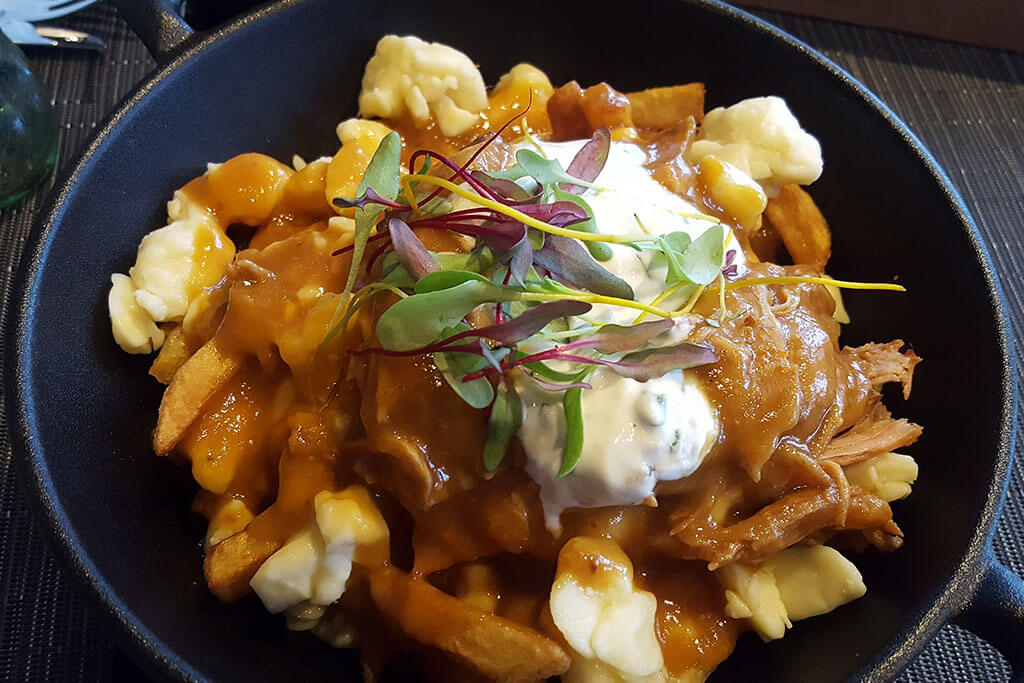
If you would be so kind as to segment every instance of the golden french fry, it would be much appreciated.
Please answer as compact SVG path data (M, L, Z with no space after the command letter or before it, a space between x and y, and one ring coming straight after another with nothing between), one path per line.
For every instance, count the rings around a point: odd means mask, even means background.
M386 567L371 575L371 591L374 602L384 615L390 618L412 639L441 650L472 666L490 679L530 681L543 679L565 673L571 660L560 646L539 632L472 606L439 590L423 579L415 578L393 567Z
M157 425L153 435L153 449L159 455L165 455L170 452L183 436L186 430L199 415L206 403L242 366L242 358L223 352L213 339L202 347L183 364L174 375L164 394L159 410Z
M824 268L830 256L831 248L831 236L826 220L809 194L798 185L791 184L782 186L779 196L768 200L765 216L781 237L795 264L811 265L820 270Z
M264 561L280 548L283 542L279 539L264 535L255 535L246 529L223 540L217 544L207 553L204 563L204 575L210 590L217 598L225 602L239 600L250 592L250 581Z
M149 374L163 384L169 384L177 371L189 358L193 352L180 325L173 328L167 335L159 353L152 363Z
M705 87L703 83L696 82L676 86L653 88L627 94L632 107L632 117L634 125L639 128L664 129L677 126L691 115L698 124L704 116Z

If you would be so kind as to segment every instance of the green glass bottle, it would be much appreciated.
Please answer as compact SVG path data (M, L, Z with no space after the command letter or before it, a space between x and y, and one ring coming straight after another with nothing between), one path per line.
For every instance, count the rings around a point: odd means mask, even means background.
M58 148L57 121L49 96L34 77L22 52L0 31L0 209L8 206L22 197L50 174L55 162Z

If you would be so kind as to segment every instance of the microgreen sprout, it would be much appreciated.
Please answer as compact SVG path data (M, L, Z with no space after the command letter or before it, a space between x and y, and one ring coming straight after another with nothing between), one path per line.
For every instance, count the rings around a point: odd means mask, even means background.
M586 378L599 367L642 383L672 371L717 362L712 347L685 342L659 346L656 340L675 325L674 318L690 313L704 293L716 292L720 309L717 318L704 321L717 328L745 313L727 311L726 291L748 286L810 283L857 289L904 290L899 285L846 282L818 276L783 276L740 279L736 248L726 249L729 233L721 223L707 216L677 212L680 217L708 222L709 226L694 239L688 232L653 233L636 216L639 234L603 234L585 197L588 190L598 191L597 180L610 154L611 134L602 127L583 145L567 168L547 157L523 121L523 132L535 149L519 148L514 166L494 173L471 169L474 162L525 110L505 123L461 165L436 152L421 149L411 153L405 175L400 166L401 140L395 132L383 138L352 199L335 198L335 206L356 208L353 243L334 252L335 256L351 252L351 264L335 312L318 352L333 340L363 306L379 293L391 293L398 298L376 321L378 346L353 352L399 356L429 355L445 380L470 407L490 410L482 463L488 472L498 469L523 418L514 378L521 375L549 392L561 393L567 433L559 477L567 476L578 463L584 447L582 391L592 388ZM666 263L665 289L649 303L637 301L632 286L600 265L612 257L614 244L652 252ZM477 244L470 253L450 254L430 252L416 233L423 229L444 229L473 238ZM594 304L639 311L632 325L620 326L586 317ZM494 324L472 327L465 320L479 307L493 312ZM448 179L427 173L435 162L452 173ZM471 206L455 210L445 194L467 200ZM676 294L687 300L674 311L663 304ZM377 279L356 290L361 275L372 271Z

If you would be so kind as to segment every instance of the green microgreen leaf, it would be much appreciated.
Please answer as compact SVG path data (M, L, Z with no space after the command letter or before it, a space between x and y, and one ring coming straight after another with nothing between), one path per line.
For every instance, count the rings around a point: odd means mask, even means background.
M527 231L527 238L530 244L531 248L535 251L542 249L545 243L545 233L542 232L533 228L529 228Z
M566 438L561 465L556 478L562 478L571 473L578 463L581 455L584 441L584 430L581 400L582 400L582 388L573 388L566 391L563 396L563 410L566 422Z
M691 238L686 232L671 232L658 238L657 244L667 261L668 267L666 279L666 283L671 285L688 279L683 266L683 255L692 242Z
M577 294L576 291L549 277L545 277L540 283L540 289L543 291L559 294L563 294L572 296Z
M493 367L500 372L502 370L501 361L511 352L511 348L503 347L493 349L485 343L481 342L480 347L483 358Z
M519 166L540 185L545 186L560 183L568 183L593 189L593 184L569 175L558 161L554 159L548 159L533 150L522 148L516 152L516 159Z
M493 250L486 246L481 246L468 253L454 253L434 252L434 256L443 270L460 270L480 273L484 273L492 269L497 264L497 259Z
M723 265L725 232L722 224L716 224L707 230L691 243L686 249L682 256L681 262L682 270L688 280L698 285L706 285L711 283L719 274Z
M571 229L594 233L598 232L593 210L583 198L576 194L563 190L556 185L552 190L556 201L566 201L575 204L585 211L590 218L585 221L572 224ZM610 260L613 254L608 244L601 242L589 241L584 243L593 258L602 262Z
M394 304L383 313L378 321L376 329L378 339L384 348L396 351L409 351L426 346L442 338L445 328L454 327L472 310L483 303L512 300L521 295L518 291L493 284L478 274L461 271L438 271L418 280L416 287L416 293ZM436 280L423 285L430 278L448 275L463 275L461 282L451 277L454 286L444 286Z
M423 216L430 217L440 216L448 213L452 211L452 205L451 201L443 197L436 197L423 204L418 205L420 212ZM417 202L426 200L429 195L425 194L416 197Z
M529 174L520 164L516 164L504 170L487 172L489 176L500 179L515 181L529 176Z
M554 369L542 361L528 363L523 366L541 377L557 382L570 383L580 381L590 372L589 368L583 370L582 372L578 370L570 372L562 372ZM519 357L524 357L527 355L520 352Z
M451 288L469 282L480 282L491 284L489 280L479 273L459 270L441 270L427 275L417 281L415 290L417 294L422 294Z
M400 167L401 137L393 131L382 140L367 167L357 189L357 196L361 196L370 188L382 198L393 201L397 197L400 187ZM352 260L348 277L344 291L346 295L352 291L365 250L369 235L385 207L379 204L370 204L356 209Z
M481 409L485 408L494 401L495 393L490 381L486 377L481 377L468 382L463 382L463 377L471 373L481 370L488 365L488 359L471 353L447 352L433 354L434 364L451 387L467 404L474 408Z
M500 385L492 407L488 425L488 429L482 455L485 469L489 472L495 471L503 460L507 452L509 444L521 425L522 421L522 404L511 382L507 381Z

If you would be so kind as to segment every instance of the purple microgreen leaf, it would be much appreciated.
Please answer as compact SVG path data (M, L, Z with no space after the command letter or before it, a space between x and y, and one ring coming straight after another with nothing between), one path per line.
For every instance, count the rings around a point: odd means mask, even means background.
M577 153L566 170L569 175L590 183L595 181L607 161L610 152L611 134L608 127L602 127L594 131L592 138ZM565 183L559 187L570 194L581 194L585 189L582 185Z
M468 382L462 381L465 375L482 369L488 365L488 361L483 357L465 353L448 352L433 354L434 364L452 389L471 407L479 409L485 408L494 401L495 395L493 387L487 377L482 377Z
M544 247L533 255L534 262L549 271L553 277L575 287L603 295L632 300L635 296L632 288L628 283L600 266L591 256L579 241L550 233L546 238Z
M524 374L528 377L544 390L554 392L565 391L571 389L593 389L591 384L584 382L576 382L569 384L564 384L552 382L529 370L525 370Z
M332 201L334 205L340 208L365 208L369 204L376 204L388 207L389 208L403 210L410 208L407 205L390 200L381 196L372 187L368 187L356 198L335 197Z
M590 214L580 206L573 201L558 201L547 204L531 204L518 207L519 211L535 219L560 227L584 221L590 218Z
M504 459L511 441L521 425L522 421L522 405L511 381L506 381L499 385L496 397L492 406L482 456L484 468L488 473L496 470Z
M662 376L673 370L690 368L717 362L718 356L711 347L687 342L683 342L675 346L659 348L641 351L624 356L620 361L609 361L601 360L596 364L605 365L620 375L641 382Z
M612 354L636 350L657 336L674 327L675 323L672 319L662 319L628 326L622 326L611 324L605 325L595 333L583 339L563 347L563 349L584 348L590 348L602 354Z
M525 278L529 270L533 263L534 249L526 232L523 237L508 253L508 274L512 282L518 286L525 287Z
M530 338L553 321L561 318L585 314L591 309L591 305L585 302L570 300L563 300L543 303L529 308L521 314L502 323L464 331L445 340L449 343L466 338L486 338L507 346L511 346Z
M582 388L573 388L566 391L563 397L563 408L566 424L566 437L561 465L556 478L560 479L571 473L578 463L581 456L584 442L584 425L581 401L582 397Z
M540 198L540 192L533 195L516 183L511 180L495 177L479 170L475 170L470 173L474 178L484 185L500 195L506 200L517 202L524 202L535 201Z
M440 270L440 266L424 245L409 226L402 220L395 218L390 218L388 225L388 229L391 234L393 247L400 262L411 276L417 280L433 272Z

